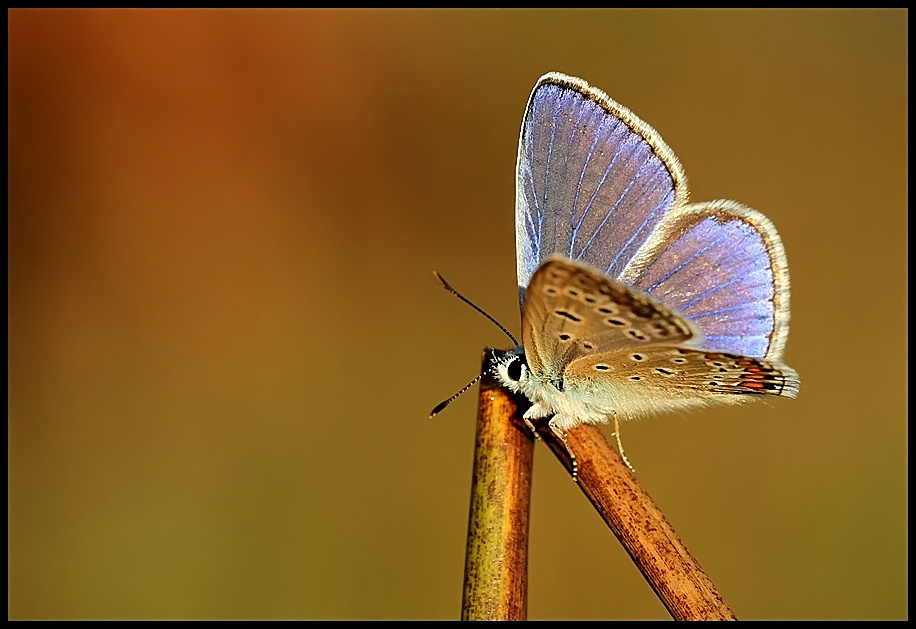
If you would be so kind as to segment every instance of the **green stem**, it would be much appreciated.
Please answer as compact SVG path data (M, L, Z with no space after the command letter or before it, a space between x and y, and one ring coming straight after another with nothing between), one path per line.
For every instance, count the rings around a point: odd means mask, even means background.
M461 616L463 620L525 620L527 615L527 558L531 483L533 459L533 437L520 416L527 402L499 386L488 372L481 379L467 544L464 592ZM488 370L493 350L485 350L482 369Z

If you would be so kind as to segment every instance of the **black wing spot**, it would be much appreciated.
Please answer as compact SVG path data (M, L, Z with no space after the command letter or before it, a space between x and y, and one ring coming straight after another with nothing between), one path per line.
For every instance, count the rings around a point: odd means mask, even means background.
M577 315L568 311L564 310L555 310L554 314L561 317L566 318L576 323L581 322L582 319Z

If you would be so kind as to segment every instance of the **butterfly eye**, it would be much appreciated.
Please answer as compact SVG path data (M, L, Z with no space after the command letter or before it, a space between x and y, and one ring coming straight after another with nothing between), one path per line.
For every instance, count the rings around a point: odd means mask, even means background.
M525 370L525 365L522 359L516 358L511 361L507 366L507 374L510 379L516 382L520 381L523 377Z

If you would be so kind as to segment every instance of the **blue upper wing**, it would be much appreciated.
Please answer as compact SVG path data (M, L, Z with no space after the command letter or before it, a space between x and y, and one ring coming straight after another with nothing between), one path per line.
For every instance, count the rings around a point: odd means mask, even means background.
M603 92L574 77L552 72L539 79L531 95L522 125L517 164L516 215L517 265L520 300L536 268L550 256L560 255L589 264L649 294L691 319L705 336L701 347L779 360L788 331L788 273L781 242L771 223L760 213L729 200L688 205L686 178L678 159L654 129Z
M536 268L551 255L558 254L590 264L616 279L669 211L686 198L682 169L673 154L653 130L625 108L579 79L553 73L542 77L532 92L522 127L517 167L516 214L517 257L519 289L523 292Z
M748 356L780 360L788 332L789 310L788 270L781 241L771 222L761 213L732 201L722 200L687 206L667 217L622 275L621 280L674 308L693 322L705 335L702 348L727 351Z

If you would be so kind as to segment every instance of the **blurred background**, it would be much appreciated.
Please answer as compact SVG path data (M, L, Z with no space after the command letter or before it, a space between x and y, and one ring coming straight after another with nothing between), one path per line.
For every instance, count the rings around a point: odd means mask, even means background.
M683 161L695 201L730 197L765 212L783 235L792 278L792 326L785 359L802 377L800 398L653 418L623 426L626 450L641 480L739 618L906 618L907 614L907 14L904 10L780 11L332 11L93 11L10 10L9 26L9 617L13 618L457 618L460 613L477 387L431 421L427 413L478 373L482 348L508 345L498 329L442 290L430 275L433 268L514 331L519 331L514 248L514 168L522 113L537 78L551 69L582 77L653 125ZM599 517L542 443L536 446L529 572L529 618L669 618L667 613Z

